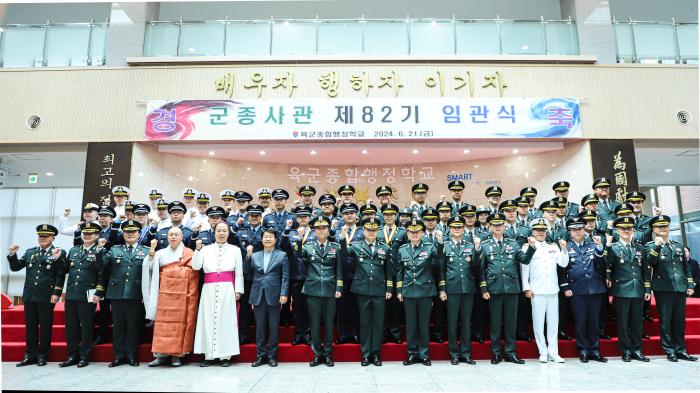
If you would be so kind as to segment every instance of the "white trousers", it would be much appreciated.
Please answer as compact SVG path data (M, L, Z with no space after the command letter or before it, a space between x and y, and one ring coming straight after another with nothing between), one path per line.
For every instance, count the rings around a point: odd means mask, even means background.
M538 349L540 355L547 355L554 356L558 355L558 294L536 294L531 300L533 320L533 330ZM545 318L546 320L546 342L545 339Z

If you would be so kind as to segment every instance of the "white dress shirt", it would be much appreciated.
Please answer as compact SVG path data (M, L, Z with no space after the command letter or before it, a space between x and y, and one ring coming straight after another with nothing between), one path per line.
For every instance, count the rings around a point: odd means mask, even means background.
M529 265L521 264L522 287L523 291L532 290L535 295L542 294L558 294L559 288L557 274L557 266L566 267L569 261L567 252L562 252L556 244L548 244L544 242L536 241L536 250ZM524 244L523 248L523 252L527 251L528 244Z

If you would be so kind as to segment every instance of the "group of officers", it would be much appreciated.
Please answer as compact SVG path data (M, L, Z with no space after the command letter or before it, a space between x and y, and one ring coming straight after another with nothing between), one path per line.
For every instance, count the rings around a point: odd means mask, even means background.
M56 226L44 224L37 226L38 244L19 255L19 246L11 245L7 259L13 272L27 268L23 295L26 333L25 357L17 366L45 365L51 344L53 310L65 289L67 358L60 366L87 366L93 345L108 341L111 318L115 360L110 367L127 363L138 367L137 350L144 322L140 269L149 252L167 247L169 228L181 228L185 246L194 250L199 240L204 246L214 242L214 226L225 221L230 229L229 243L238 246L243 254L262 250L262 232L274 229L278 248L287 253L289 269L287 284L291 301L283 304L280 325L294 325L293 345L310 344L314 354L311 366L332 365L334 326L339 331L335 344L360 343L363 365L381 365L381 345L385 342L402 343L401 324L406 326L407 356L404 365L419 363L430 366L429 341L444 342L446 330L451 363L472 364L471 341L483 343L488 323L493 365L504 361L523 364L516 352L516 340L530 340L534 284L533 268L524 281L521 267L535 262L537 249L546 245L566 262L555 267L556 287L558 318L546 322L556 325L555 335L546 341L571 340L565 329L572 318L581 362L608 360L600 354L600 338L606 338L605 317L616 320L622 361L649 361L642 353L643 321L647 317L652 290L659 312L661 344L669 361L698 360L685 349L685 304L695 287L682 245L668 238L670 219L655 207L653 217L641 213L645 195L636 191L628 193L623 204L609 197L609 179L597 178L579 204L569 200L569 183L563 180L552 185L555 196L537 205L537 189L525 186L517 198L502 200L503 189L494 185L485 190L486 204L476 206L461 200L465 184L454 180L447 185L450 195L429 206L427 184L414 184L410 206L400 209L392 200L393 190L387 186L376 188L377 205L369 201L358 207L353 185L342 185L335 195L322 194L314 207L315 188L307 185L296 190L299 198L289 210L287 190L263 188L257 191L258 204L248 192L225 190L220 193L221 205L213 205L212 195L186 187L180 201L167 201L157 187L149 190L149 203L134 203L126 186L113 188L114 206L87 203L82 210L82 222L68 224L69 208ZM245 285L239 311L239 343L248 344L254 320L248 297L254 275L244 270ZM74 236L74 247L67 252L52 244L58 234ZM563 361L557 354L543 355L537 325L533 326L543 361ZM607 315L609 296L614 296L615 316ZM97 336L93 331L96 305L100 303Z

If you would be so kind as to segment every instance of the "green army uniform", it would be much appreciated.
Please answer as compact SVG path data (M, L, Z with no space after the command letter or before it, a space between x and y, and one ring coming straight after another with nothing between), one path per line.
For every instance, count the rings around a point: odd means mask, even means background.
M641 353L642 347L643 323L643 304L645 294L651 292L650 275L650 269L643 256L641 244L628 244L618 241L608 246L606 252L606 279L612 283L610 294L615 297L615 305L619 347L623 354L623 360L636 353ZM617 219L614 226L633 225L632 220L628 217Z
M407 233L405 228L395 224L394 228L390 228L385 225L379 228L377 240L388 245L391 250L392 259L390 260L392 272L387 281L391 283L391 289L392 297L386 301L385 314L385 321L384 336L387 341L391 341L395 343L401 343L401 336L402 306L397 297L397 290L395 286L397 273L400 268L395 264L397 259L393 257L397 254L400 247L407 242ZM388 204L381 207L382 214L397 214L399 210L397 205L392 204Z

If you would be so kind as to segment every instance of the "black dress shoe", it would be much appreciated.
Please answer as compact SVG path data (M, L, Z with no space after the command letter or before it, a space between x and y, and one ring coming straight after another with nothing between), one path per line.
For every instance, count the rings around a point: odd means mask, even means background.
M608 362L608 359L604 357L601 354L597 353L596 353L589 356L590 359L599 362L604 363Z
M507 356L509 357L505 357L505 361L510 363L519 364L523 364L526 362L516 356Z
M351 343L359 344L360 340L359 342L359 337L356 335L351 338Z
M456 358L454 357L450 359L450 363L453 365L458 365L459 363L459 358Z
M369 358L366 357L361 360L361 366L369 366L370 362Z
M326 356L328 357L325 357L325 362L324 362L327 367L332 367L334 366L334 362L330 356Z
M602 331L599 335L599 338L602 339L611 339L611 336L610 336L603 332Z
M117 359L108 364L108 367L113 368L113 367L117 367L122 365L127 364L127 361L123 359Z
M274 358L270 358L268 361L268 365L271 367L277 367L278 365L278 363L276 359Z
M501 356L492 356L491 360L491 364L498 364L503 360Z
M571 341L572 339L573 338L566 333L562 331L561 330L558 334L559 339L567 341Z
M459 361L462 363L471 364L469 365L474 365L476 364L474 360L469 356L463 356L459 358Z
M250 365L253 367L258 367L262 365L267 363L266 359L263 357L257 357L255 361Z
M382 362L379 356L375 355L375 356L372 363L373 363L374 366L382 366Z
M295 338L291 341L291 345L295 346L300 344L300 340L299 338Z
M47 364L47 360L44 358L38 358L37 361L37 366L45 366Z
M34 364L37 364L37 360L29 357L24 357L23 360L16 364L16 367L22 367Z
M134 358L132 358L128 360L128 364L133 367L138 367L140 365L139 361Z
M682 360L691 361L697 361L698 359L697 357L690 355L686 352L677 352L676 355L677 358Z
M678 362L678 358L673 354L667 354L667 360L673 362Z
M323 363L324 362L324 358L321 356L315 356L311 362L308 364L312 367L315 367Z
M646 340L650 339L650 335L646 334L643 334L642 337L644 339L648 339Z
M59 367L64 368L62 367L67 367L76 365L79 363L79 359L70 357L67 360L61 363L59 363Z
M230 367L231 365L232 364L230 359L222 359L221 362L220 366L223 367Z
M403 365L408 366L408 365L412 365L417 363L420 361L417 355L415 354L411 354L407 359L403 361Z
M396 344L401 344L402 342L402 341L401 337L394 337L396 338L392 338L392 342L394 342Z
M622 357L622 361L625 362L631 362L632 358L632 355L629 353L623 353Z
M650 360L649 358L645 356L640 352L633 352L631 356L632 359L644 362L649 362Z
M421 359L420 363L421 362L424 366L431 366L432 364L430 359L428 358L424 358L426 359Z
M77 367L79 368L83 368L89 365L89 362L87 360L83 359L82 359L77 363Z
M215 362L215 360L207 360L205 359L201 364L200 362L200 367L207 367L212 366Z
M580 354L580 358L579 356L580 362L584 363L588 363L589 359L587 354Z

